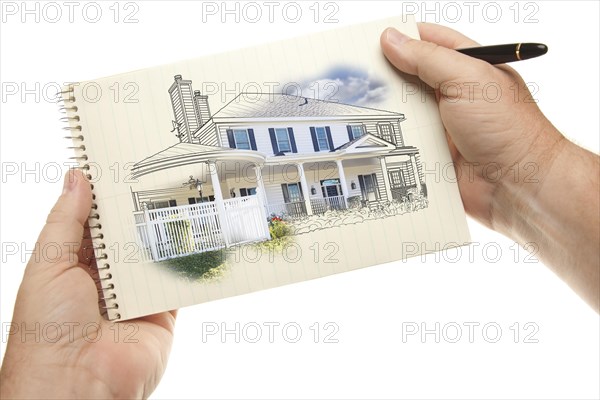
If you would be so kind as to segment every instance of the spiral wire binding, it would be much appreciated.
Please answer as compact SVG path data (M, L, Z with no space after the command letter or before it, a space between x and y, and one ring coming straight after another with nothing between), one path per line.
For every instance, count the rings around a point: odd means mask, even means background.
M98 207L97 203L93 202L92 207L92 211L88 218L90 235L83 238L93 240L93 245L86 248L92 250L96 261L98 275L94 280L98 288L99 303L99 307L102 311L102 315L106 315L107 319L113 321L121 318L120 313L114 313L114 317L110 317L109 310L115 310L119 308L114 291L114 285L111 281L110 264L106 261L109 255L104 252L106 246L101 240L105 238L101 232L102 226L99 222L100 216L97 211ZM91 167L86 162L89 157L85 154L86 148L84 143L85 137L81 133L80 116L75 114L79 110L75 104L76 100L73 85L68 85L65 89L57 93L57 103L59 106L59 111L66 115L60 118L60 121L68 125L62 129L71 133L63 138L70 140L73 144L67 148L75 152L75 156L68 158L78 163L78 166L73 167L84 172L88 180L93 178L89 172ZM92 193L92 199L96 200L96 195ZM94 189L93 183L90 188Z

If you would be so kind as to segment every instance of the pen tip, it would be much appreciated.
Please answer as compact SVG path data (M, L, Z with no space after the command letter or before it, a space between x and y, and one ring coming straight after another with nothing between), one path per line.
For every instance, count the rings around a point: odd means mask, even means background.
M523 56L524 54L526 58L532 58L544 55L548 52L548 48L545 44L535 43L523 43L520 48Z
M548 47L544 44L536 44L537 50L538 48L539 55L542 55L547 53L548 51Z

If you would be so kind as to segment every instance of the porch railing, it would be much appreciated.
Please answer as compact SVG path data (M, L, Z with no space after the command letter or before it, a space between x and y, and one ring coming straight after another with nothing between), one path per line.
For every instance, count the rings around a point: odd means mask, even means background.
M311 206L314 214L321 214L327 211L332 210L339 210L346 209L347 207L346 199L342 196L332 196L323 198L311 199Z
M292 218L302 217L307 215L306 206L305 201L296 201L298 202L281 203L267 204L265 207L267 212L267 216L274 214L278 216L282 216Z

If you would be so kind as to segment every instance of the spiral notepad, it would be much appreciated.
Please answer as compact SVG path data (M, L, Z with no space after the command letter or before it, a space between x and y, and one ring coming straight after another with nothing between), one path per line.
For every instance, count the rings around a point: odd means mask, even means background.
M379 36L386 27L393 26L413 37L419 37L415 22L409 18L396 17L256 47L68 85L62 92L62 110L74 157L92 184L94 200L89 223L98 269L99 303L103 312L109 320L124 320L190 305L315 278L417 255L434 249L462 245L469 241L466 219L452 169L445 169L441 180L434 170L452 162L435 100L431 93L422 93L417 80L399 75L380 53Z
M120 319L121 315L117 312L109 314L110 310L118 310L118 305L116 299L117 295L114 291L114 283L110 282L112 276L110 272L110 264L107 262L108 256L104 251L106 247L103 242L104 236L101 231L102 226L99 222L100 215L96 212L98 207L96 203L96 194L92 194L93 201L90 214L88 218L89 222L90 236L94 244L93 248L96 259L98 275L97 282L99 286L99 301L100 309L103 315L109 316L109 319ZM74 151L75 155L70 160L75 160L80 164L77 168L83 171L88 179L93 179L93 176L89 173L90 169L86 152L85 139L82 133L76 100L73 86L68 86L58 94L62 104L58 110L67 116L61 117L61 122L68 124L63 129L71 134L65 138L73 143L68 148ZM91 183L91 189L94 190L94 185ZM97 255L98 251L102 252Z

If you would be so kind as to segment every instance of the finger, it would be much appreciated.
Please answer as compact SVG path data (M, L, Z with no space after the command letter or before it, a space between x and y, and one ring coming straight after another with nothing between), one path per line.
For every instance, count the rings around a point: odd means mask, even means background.
M89 227L89 223L87 221L84 225L83 240L82 238L81 246L78 252L78 258L80 265L84 266L89 267L95 258L95 253L94 253L92 237Z
M422 40L434 43L447 48L454 49L480 46L480 44L459 32L447 27L431 23L423 23L418 23L419 32Z
M384 54L395 67L408 74L416 75L427 84L433 88L437 88L449 82L460 83L470 81L491 75L490 65L484 61L478 60L434 43L422 40L414 40L393 28L387 28L381 36L381 44Z
M88 218L91 207L91 190L90 185L81 171L70 170L65 176L63 191L48 217L46 223L39 236L36 248L27 267L28 272L47 271L58 274L69 268L78 264L78 253L80 249L85 224Z
M421 38L423 40L431 42L447 48L456 49L462 48L477 47L481 46L479 43L457 31L454 30L448 27L431 23L419 22L418 27ZM494 66L497 68L502 69L508 72L514 73L514 69L507 65L503 64Z

